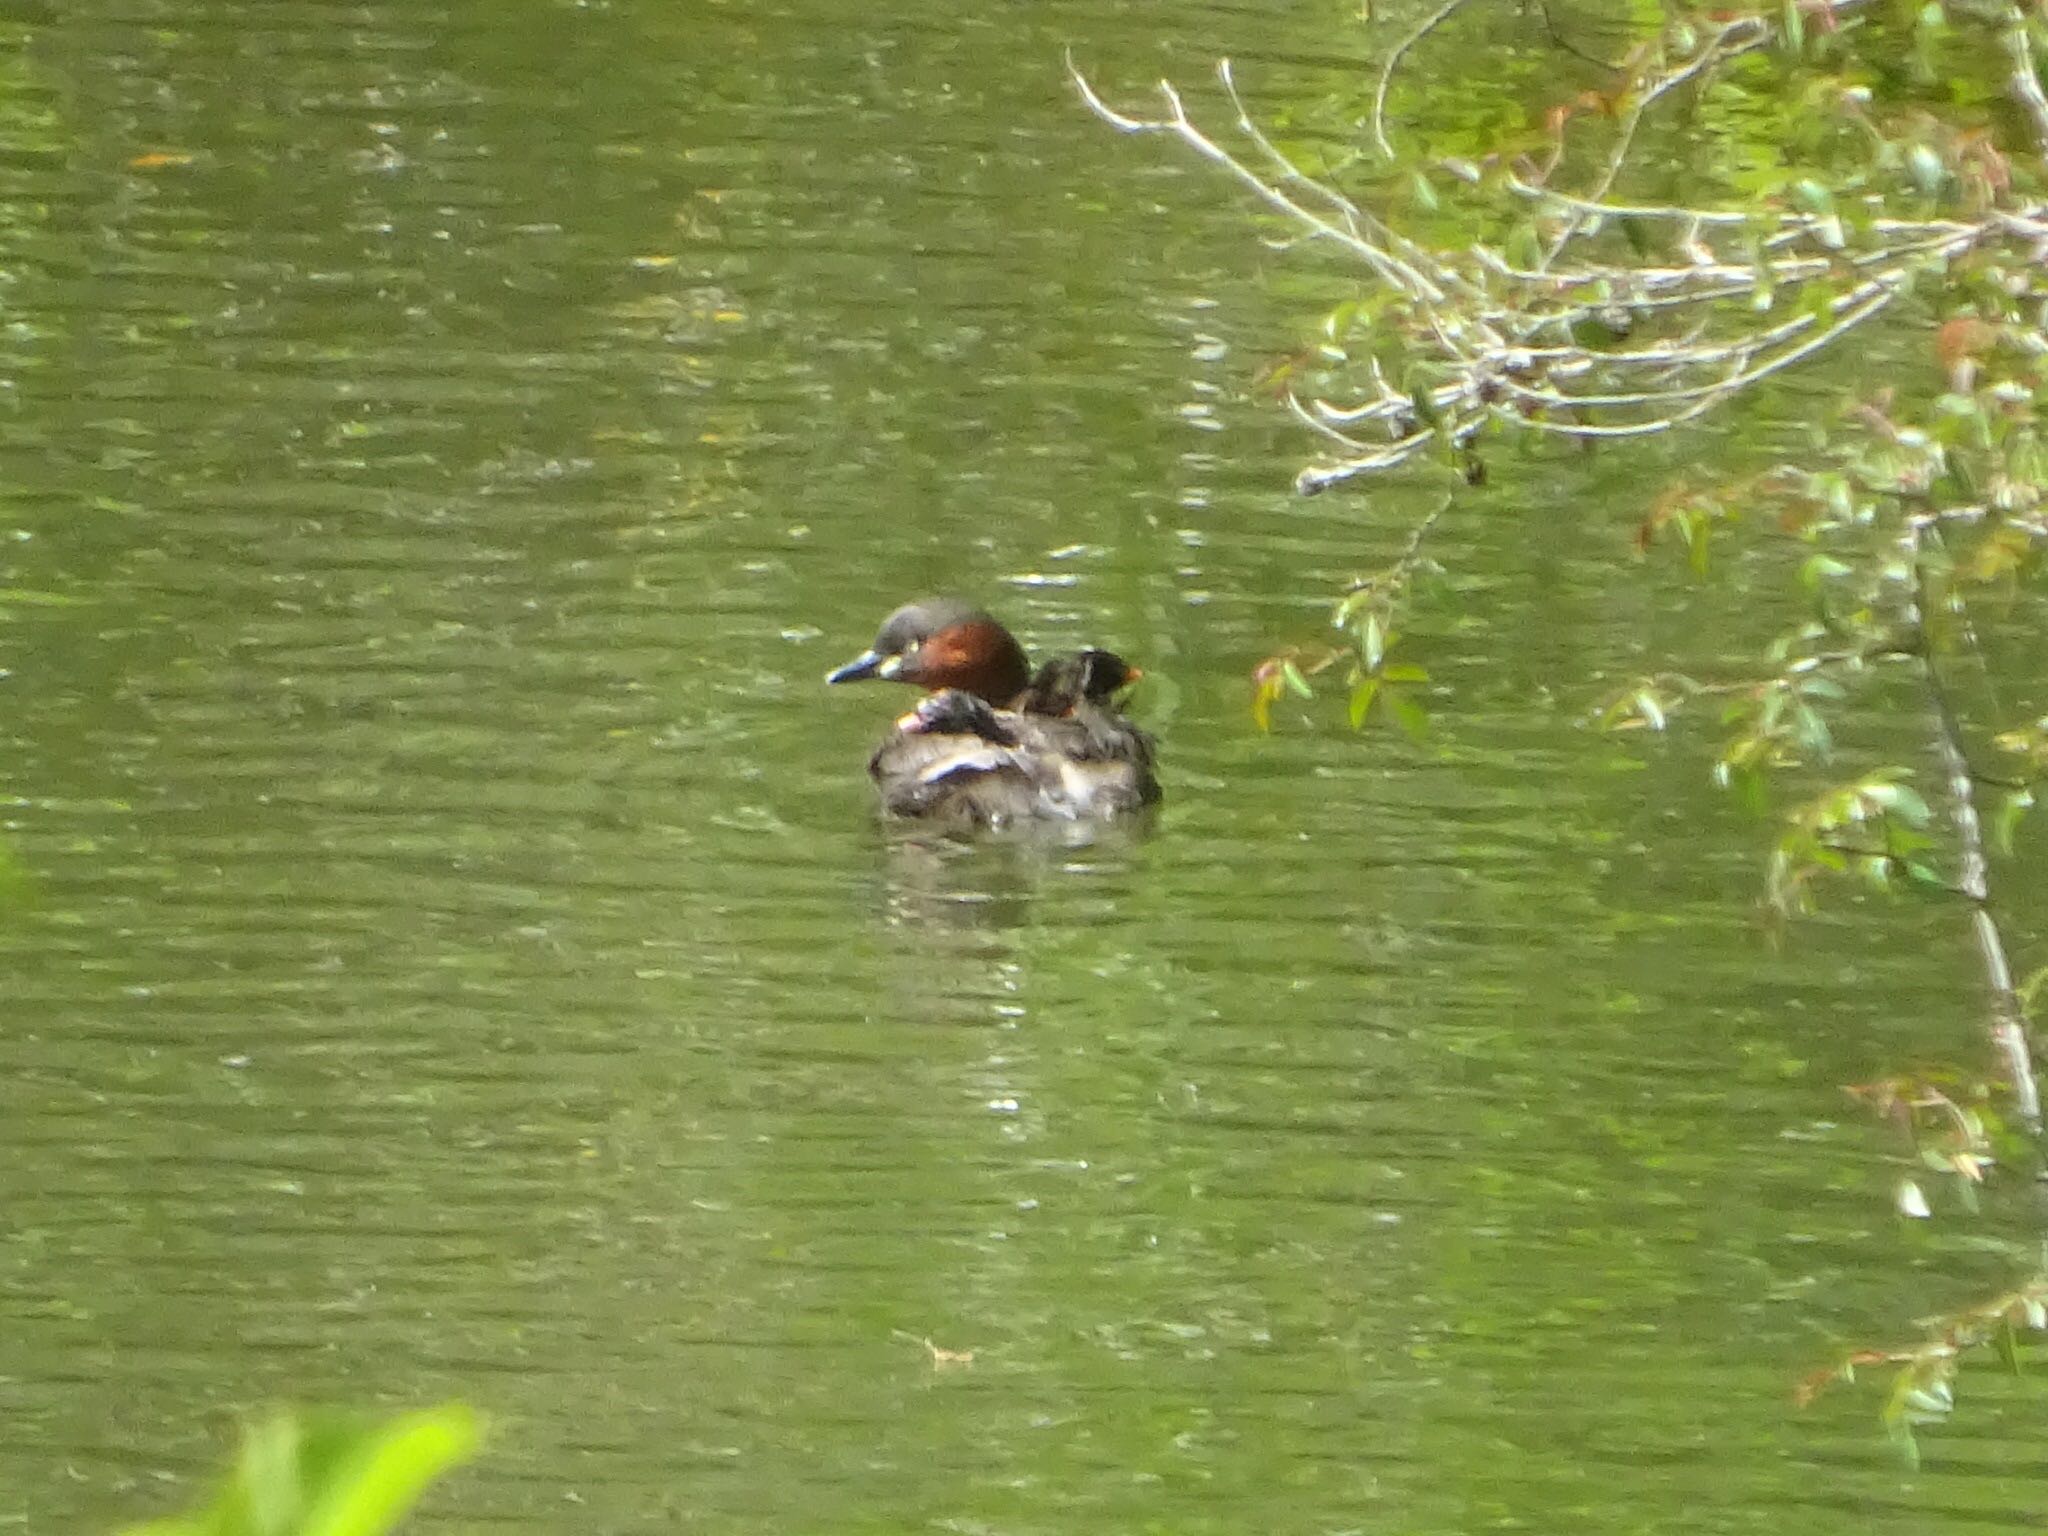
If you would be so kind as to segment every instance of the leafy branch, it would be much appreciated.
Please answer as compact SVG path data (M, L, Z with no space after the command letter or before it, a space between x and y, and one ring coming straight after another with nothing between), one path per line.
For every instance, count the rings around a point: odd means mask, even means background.
M1902 1075L1850 1087L1845 1091L1904 1133L1917 1167L1950 1176L1965 1203L1974 1208L1976 1188L1984 1182L1986 1172L1997 1160L1993 1140L2005 1130L1988 1103L1989 1085L1974 1082L1962 1091L1924 1075ZM1902 1215L1922 1220L1932 1213L1918 1179L1906 1174L1898 1182L1894 1204Z
M1963 727L1942 659L1972 636L1965 597L2014 578L2048 541L2044 471L2034 421L2036 350L2026 327L1977 321L1974 349L1958 350L1953 334L1940 343L1954 389L1938 403L1942 418L1933 431L1901 425L1888 398L1850 408L1837 464L1818 472L1785 465L1734 495L1664 497L1645 521L1639 546L1663 533L1683 544L1695 569L1703 569L1712 532L1738 521L1745 507L1762 506L1813 551L1798 567L1815 613L1775 648L1790 660L1778 674L1736 692L1722 718L1737 727L1716 764L1716 778L1761 806L1767 773L1827 761L1833 737L1823 712L1880 661L1902 662L1918 679L1922 711L1944 786L1952 875L1933 864L1932 813L1901 768L1884 768L1823 790L1789 813L1770 864L1769 896L1781 912L1806 911L1817 876L1854 871L1879 886L1901 881L1948 893L1966 902L1987 994L1987 1030L2023 1122L2038 1128L2041 1104L2004 933L1992 900L1987 831ZM2032 803L2031 777L2048 770L2048 738L2024 727L1998 738L2020 761L1993 832L2008 844L2015 821ZM1645 679L1624 690L1601 711L1602 722L1661 725L1676 708L1707 690ZM1981 485L1992 492L1985 502L1949 499ZM1970 538L1960 558L1946 541Z
M1631 682L1594 712L1606 728L1662 730L1675 712L1712 700L1727 731L1714 776L1759 808L1787 781L1796 784L1770 861L1769 898L1781 913L1806 911L1825 878L1844 874L1960 902L1980 964L1987 1035L2029 1155L2042 1130L2027 1011L2048 970L2017 986L1990 870L2048 771L2048 722L1967 729L1953 659L1981 651L1970 603L2036 575L2048 546L2048 451L2037 424L2048 379L2048 104L2034 54L2048 34L2040 4L1947 0L1896 9L1853 0L1799 0L1742 14L1671 11L1612 69L1609 84L1562 101L1478 159L1406 149L1388 129L1401 72L1466 14L1465 0L1441 0L1385 54L1358 117L1368 143L1351 181L1276 140L1249 112L1227 61L1218 67L1226 126L1213 130L1169 80L1145 112L1114 107L1068 62L1083 102L1118 131L1169 138L1225 173L1271 215L1275 244L1334 252L1356 287L1322 319L1320 344L1273 374L1282 403L1325 447L1295 481L1304 494L1413 466L1484 483L1488 441L1599 443L1664 437L1906 312L1935 312L1934 364L1918 397L1877 394L1814 426L1822 464L1782 466L1742 486L1672 488L1644 517L1638 548L1675 539L1700 574L1726 531L1770 512L1763 540L1784 539L1806 611L1747 679L1701 681L1668 669ZM1910 1453L1913 1425L1948 1411L1957 1359L1988 1341L2016 1361L2015 1332L2048 1324L2048 1278L2037 1278L1899 1348L1860 1351L1806 1384L1805 1396L1868 1365L1896 1368L1885 1421ZM1335 619L1348 645L1283 651L1260 666L1254 708L1263 728L1277 700L1344 666L1357 725L1396 681L1387 661L1424 524L1400 562L1344 594ZM1972 1193L1993 1166L1991 1110L1900 1079L1869 1099L1906 1125L1920 1159ZM1936 774L1878 762L1831 783L1836 711L1877 678L1906 680ZM1712 124L1733 125L1730 165L1713 164ZM1901 1185L1900 1210L1926 1215L1924 1193ZM1978 767L1987 742L2005 753L2009 772ZM1674 165L1689 167L1691 195L1673 195ZM2007 102L2005 145L1987 102Z
M1891 1366L1893 1373L1882 1417L1888 1432L1914 1467L1920 1461L1914 1429L1947 1418L1955 1404L1954 1384L1964 1355L1987 1346L1994 1348L2009 1370L2019 1372L2020 1333L2048 1331L2048 1274L2040 1275L2012 1290L1948 1316L1927 1320L1925 1338L1899 1346L1860 1348L1802 1380L1795 1389L1795 1401L1805 1407L1833 1384L1855 1382L1859 1369Z
M1253 715L1261 731L1270 731L1272 706L1289 693L1305 699L1315 695L1310 679L1344 663L1350 725L1361 729L1375 711L1416 741L1427 729L1427 711L1417 694L1430 675L1420 665L1389 660L1400 635L1393 625L1414 580L1429 566L1422 554L1424 541L1448 506L1447 500L1416 523L1397 558L1386 568L1353 581L1335 608L1331 624L1351 642L1346 646L1290 647L1263 660L1254 671Z

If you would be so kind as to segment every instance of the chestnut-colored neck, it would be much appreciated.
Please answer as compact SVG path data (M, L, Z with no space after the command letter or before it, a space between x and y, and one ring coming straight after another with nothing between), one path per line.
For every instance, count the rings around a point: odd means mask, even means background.
M1030 683L1029 663L1021 646L1003 626L992 619L982 617L955 624L932 635L920 648L915 674L904 672L905 679L931 689L961 688L1000 708L1008 706Z

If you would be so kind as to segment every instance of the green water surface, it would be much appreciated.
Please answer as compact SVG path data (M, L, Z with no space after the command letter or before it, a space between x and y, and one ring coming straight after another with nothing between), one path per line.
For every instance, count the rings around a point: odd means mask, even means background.
M1803 1372L2015 1281L2013 1217L1895 1218L1898 1145L1839 1085L1978 1051L1976 979L1953 912L1850 901L1773 949L1755 915L1766 829L1706 789L1713 728L1614 742L1582 725L1603 681L1656 665L1739 670L1784 615L1629 557L1629 532L1669 458L1564 455L1503 464L1432 535L1446 577L1407 642L1432 671L1430 737L1350 736L1336 700L1252 727L1250 668L1282 645L1321 643L1332 589L1391 557L1438 494L1428 477L1305 503L1287 485L1309 446L1252 387L1267 357L1301 343L1334 264L1262 245L1240 196L1162 143L1118 138L1076 105L1065 49L1128 99L1163 71L1198 83L1220 53L1271 97L1358 67L1374 45L1341 5L365 3L68 0L0 15L0 798L17 881L0 916L0 1530L92 1533L193 1499L242 1414L277 1400L399 1407L460 1395L492 1417L490 1452L433 1498L423 1529L512 1532L1954 1532L2036 1528L2042 1507L2039 1390L1983 1368L1911 1473L1879 1431L1874 1387L1789 1406ZM1104 642L1148 670L1135 709L1161 737L1168 801L1154 826L1085 845L954 845L878 829L861 764L904 693L820 685L897 600L938 588L984 597L1037 649ZM1724 420L1675 449L1710 464L1775 427ZM1846 737L1917 762L1911 718L1872 715Z

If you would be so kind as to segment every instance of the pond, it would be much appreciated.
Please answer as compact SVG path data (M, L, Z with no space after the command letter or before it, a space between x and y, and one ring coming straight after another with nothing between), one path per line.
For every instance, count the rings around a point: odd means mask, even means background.
M1431 670L1429 734L1349 733L1334 699L1252 723L1250 670L1266 654L1324 637L1331 591L1393 557L1438 494L1420 481L1301 502L1288 483L1310 446L1253 387L1266 356L1300 343L1328 266L1261 245L1238 194L1158 142L1119 139L1076 104L1065 49L1120 93L1231 53L1254 97L1361 65L1352 7L613 3L75 4L13 9L0 114L6 476L0 524L0 792L16 885L0 919L9 1069L0 1079L1 1529L90 1532L191 1502L243 1416L277 1400L395 1408L460 1396L491 1418L487 1455L433 1495L425 1528L455 1531L1961 1531L2031 1527L2040 1511L2037 1390L1986 1368L1910 1471L1879 1429L1877 1386L1790 1406L1802 1374L2017 1280L1997 1214L1905 1224L1890 1208L1901 1147L1840 1086L1977 1048L1977 983L1951 911L1848 901L1775 946L1755 915L1767 830L1706 789L1712 726L1623 742L1585 728L1600 683L1652 665L1738 668L1764 632L1741 592L1629 560L1629 531L1664 465L1624 454L1533 458L1447 510L1429 548L1447 576L1406 642ZM1161 739L1167 802L1151 826L1076 846L902 837L876 825L862 763L905 692L821 686L896 601L939 589L985 599L1038 651L1104 642L1147 669L1133 707ZM1682 447L1708 461L1772 425L1723 420Z

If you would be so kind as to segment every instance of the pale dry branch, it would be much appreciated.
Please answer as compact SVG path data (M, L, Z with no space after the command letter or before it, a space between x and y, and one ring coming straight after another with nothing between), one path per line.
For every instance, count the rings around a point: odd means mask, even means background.
M1460 280L1440 264L1432 252L1398 234L1382 220L1330 186L1305 174L1258 125L1239 96L1230 60L1224 59L1217 65L1218 78L1236 114L1238 129L1275 167L1286 185L1301 187L1324 199L1344 217L1348 231L1359 239L1369 237L1386 248L1390 260L1402 262L1418 292L1438 291L1458 284Z
M1713 24L1681 57L1640 66L1620 102L1614 137L1584 188L1553 188L1538 174L1508 169L1502 185L1556 224L1522 263L1480 243L1432 249L1400 233L1379 213L1302 167L1257 124L1226 61L1217 69L1244 151L1205 132L1171 81L1157 85L1162 111L1147 118L1110 107L1068 61L1087 107L1120 131L1166 133L1243 185L1302 239L1329 243L1356 260L1381 293L1362 314L1377 336L1356 362L1360 392L1351 400L1288 396L1289 410L1342 456L1305 472L1297 483L1311 490L1411 462L1436 438L1461 448L1490 428L1584 440L1642 437L1671 431L1832 346L1891 307L1923 268L1941 268L1989 241L2034 241L2048 257L2048 203L1993 210L1972 218L1892 218L1875 192L1854 209L1727 209L1638 202L1614 195L1650 107L1777 37L1777 21L1756 15ZM1383 153L1394 152L1385 127L1386 96L1403 61L1465 3L1445 0L1400 39L1381 66L1367 127ZM1656 226L1672 249L1663 259L1589 249L1590 238L1625 221ZM2048 97L2042 97L2023 23L2009 33L2015 92L2048 135ZM1869 0L1801 0L1805 18L1835 26ZM1408 376L1390 381L1377 356L1391 340ZM1444 161L1444 168L1477 185L1480 167ZM1634 345L1616 345L1637 329L1645 333Z
M1178 89L1169 81L1159 81L1156 88L1168 108L1163 118L1146 119L1115 111L1101 99L1069 59L1069 70L1084 101L1098 116L1121 131L1130 133L1161 132L1177 138L1203 158L1220 167L1260 199L1311 234L1328 239L1360 258L1378 279L1429 304L1443 302L1445 295L1426 277L1354 229L1337 224L1262 177L1231 152L1202 132L1190 118ZM1335 195L1319 187L1318 192L1326 201Z
M1602 218L1625 218L1647 220L1667 220L1745 226L1754 222L1757 216L1751 212L1704 210L1675 206L1626 204L1563 192L1510 172L1504 178L1504 185L1517 196L1542 203L1553 203L1566 209Z
M1936 751L1944 772L1959 850L1958 893L1970 903L1972 930L1989 999L1989 1034L2012 1090L2019 1117L2031 1131L2041 1127L2040 1097L2021 1009L2004 940L1991 901L1985 839L1976 801L1976 779L1964 751L1962 726L1931 646L1923 652L1921 671L1930 701ZM1931 525L1921 518L1907 520L1902 542L1915 580L1904 616L1924 635L1929 597L1924 542Z
M1365 442L1342 431L1327 412L1317 409L1321 402L1305 403L1290 391L1283 402L1295 418L1316 434L1336 443L1351 453L1368 453L1372 451Z
M1725 377L1708 383L1674 388L1569 394L1523 386L1511 378L1502 380L1502 387L1518 398L1546 406L1586 409L1619 409L1691 400L1704 395L1720 396L1745 387L1837 341L1843 333L1870 318L1897 297L1904 285L1904 277L1870 281L1830 302L1830 312L1838 317L1833 324L1762 362L1751 364L1757 354L1813 329L1820 322L1814 313L1803 314L1776 328L1725 346L1610 354L1581 360L1570 372L1590 371L1595 362L1627 364L1653 361L1669 367L1702 368L1718 363L1735 364Z
M1831 298L1823 311L1809 308L1775 324L1710 343L1699 332L1651 347L1602 352L1582 347L1493 346L1473 353L1443 331L1432 330L1441 356L1456 363L1457 381L1428 390L1429 403L1446 436L1462 444L1489 418L1523 430L1583 440L1653 436L1689 422L1761 381L1832 346L1890 306L1906 289L1911 271L1892 267ZM1415 430L1415 398L1393 388L1375 363L1372 394L1360 403L1293 402L1296 414L1322 435L1359 454L1344 465L1325 467L1315 478L1323 485L1405 461L1344 431L1383 422L1404 439Z
M1314 495L1344 481L1402 464L1427 448L1436 435L1431 429L1411 434L1381 451L1364 455L1359 458L1330 465L1306 467L1296 475L1295 488L1302 495Z

